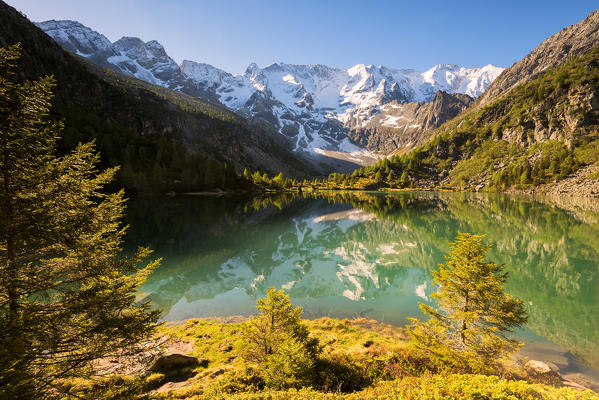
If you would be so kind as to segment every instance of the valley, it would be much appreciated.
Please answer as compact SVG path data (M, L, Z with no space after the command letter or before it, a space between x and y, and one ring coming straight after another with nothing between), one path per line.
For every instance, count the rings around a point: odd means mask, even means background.
M599 396L599 12L590 0L563 5L550 2L487 3L407 2L250 2L76 1L0 0L0 400L93 400L290 400L598 400Z

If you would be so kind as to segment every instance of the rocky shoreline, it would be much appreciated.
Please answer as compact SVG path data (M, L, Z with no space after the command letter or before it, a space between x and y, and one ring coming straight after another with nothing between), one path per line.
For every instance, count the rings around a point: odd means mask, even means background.
M540 194L558 198L565 195L591 199L599 199L599 165L591 165L579 169L575 173L560 181L531 187L526 189L517 191L519 193L536 194Z

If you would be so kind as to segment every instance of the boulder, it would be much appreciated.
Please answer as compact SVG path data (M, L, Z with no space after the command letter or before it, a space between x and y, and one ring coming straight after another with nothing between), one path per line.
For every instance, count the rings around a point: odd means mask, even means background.
M230 344L226 344L222 343L224 344L219 345L219 347L218 347L220 351L229 352L233 350L233 346L229 345Z
M545 374L549 373L554 372L552 368L546 363L541 361L534 360L530 360L525 364L525 368L526 370L535 374Z
M531 378L536 382L546 384L546 385L561 386L563 385L563 379L561 375L557 372L557 367L553 366L553 367L546 363L541 361L533 360L529 360L524 366L530 378Z

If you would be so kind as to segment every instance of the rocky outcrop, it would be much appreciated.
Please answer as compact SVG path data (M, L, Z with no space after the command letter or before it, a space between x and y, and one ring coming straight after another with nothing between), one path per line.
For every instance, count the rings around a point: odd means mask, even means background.
M567 146L572 147L576 138L591 134L599 119L599 88L593 83L585 83L583 84L575 84L566 90L558 90L548 93L527 108L522 108L522 103L528 100L530 102L535 99L519 97L513 98L507 97L495 107L484 112L477 122L479 126L492 124L502 117L502 110L508 110L513 116L521 109L520 115L515 118L516 122L503 124L496 132L501 132L501 139L526 147L551 140L562 140ZM546 86L538 86L542 88Z
M348 134L356 143L372 151L388 154L410 150L428 139L432 133L432 130L438 127L443 123L455 117L473 103L473 98L464 94L452 94L442 91L437 91L432 102L414 102L402 104L395 102L389 103L381 107L380 113L371 118L364 128L352 131Z
M550 362L549 363L536 360L529 360L524 364L524 368L528 375L528 379L534 382L557 387L570 387L582 391L590 389L597 391L597 382L579 375L573 374L562 375L558 366ZM587 386L584 386L578 382L582 382Z
M502 72L486 91L477 101L478 107L487 104L511 89L518 84L532 80L544 71L557 66L574 57L584 55L599 45L599 10L596 10L581 22L567 27L545 40L521 60L508 69Z
M541 361L533 360L528 360L530 361L526 362L525 367L529 372L537 374L547 374L553 372L553 369L546 363Z
M205 359L199 360L195 357L179 353L172 353L159 356L152 364L148 370L149 373L159 373L164 374L166 381L180 381L188 379L188 378L193 375L192 369L199 367L208 367L209 361Z

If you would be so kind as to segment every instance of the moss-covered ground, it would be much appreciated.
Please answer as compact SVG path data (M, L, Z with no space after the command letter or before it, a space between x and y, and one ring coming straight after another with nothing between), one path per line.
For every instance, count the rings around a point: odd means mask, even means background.
M180 343L184 342L191 345L189 354L205 361L183 380L170 382L160 373L142 377L132 377L117 375L99 377L92 380L70 380L62 387L71 393L62 399L91 398L116 399L351 399L558 399L599 399L596 393L565 387L555 380L529 376L519 364L506 365L495 375L467 374L433 365L415 353L403 329L365 319L343 320L323 318L306 322L312 335L318 339L323 350L315 367L314 383L311 387L276 391L264 388L258 374L238 356L244 323L194 319L161 327L161 333Z

